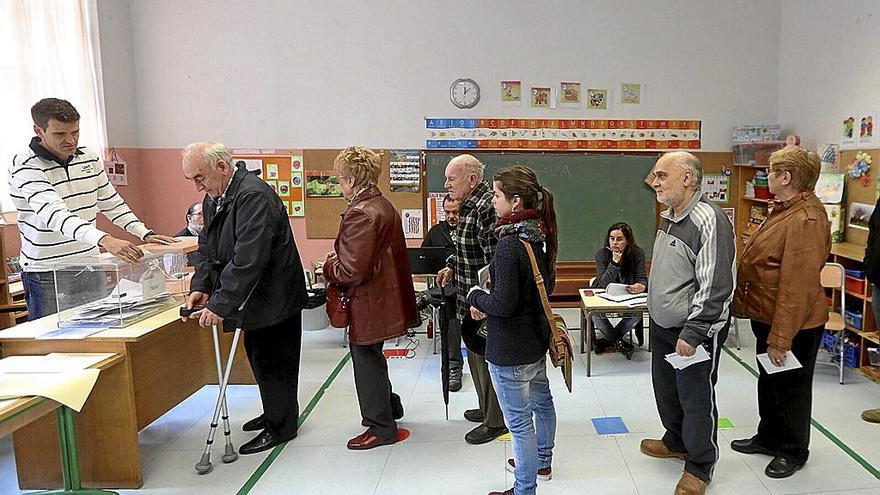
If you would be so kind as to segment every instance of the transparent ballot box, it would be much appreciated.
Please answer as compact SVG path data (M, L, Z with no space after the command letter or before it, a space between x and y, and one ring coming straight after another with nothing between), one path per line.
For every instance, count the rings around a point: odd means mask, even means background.
M126 326L181 304L183 297L168 290L179 280L180 272L185 264L185 254L175 253L148 254L136 263L129 263L106 254L82 258L73 262L57 263L54 269L59 328L117 328Z

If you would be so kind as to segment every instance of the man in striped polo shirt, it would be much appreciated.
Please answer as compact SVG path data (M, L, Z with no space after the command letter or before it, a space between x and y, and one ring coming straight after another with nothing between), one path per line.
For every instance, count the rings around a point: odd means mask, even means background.
M687 152L671 152L663 155L655 165L652 185L658 201L670 207L661 214L662 220L654 244L648 292L648 305L651 319L650 338L652 353L652 380L659 416L666 431L662 438L641 440L640 450L647 456L685 460L683 474L674 491L675 495L702 495L710 482L718 459L717 428L718 415L714 392L721 348L727 336L730 324L729 308L735 283L735 241L732 224L722 209L701 194L703 170L699 159ZM705 350L709 358L678 370L663 358L667 355L694 356L698 350Z
M124 230L147 242L172 243L174 238L156 234L142 223L126 204L109 182L99 155L78 145L80 115L68 101L52 98L39 100L31 109L36 134L26 150L14 156L8 173L9 191L17 210L21 244L20 256L29 320L56 313L55 283L52 265L99 253L99 246L121 259L132 263L143 257L143 252L132 242L116 238L98 229L95 224L99 212Z

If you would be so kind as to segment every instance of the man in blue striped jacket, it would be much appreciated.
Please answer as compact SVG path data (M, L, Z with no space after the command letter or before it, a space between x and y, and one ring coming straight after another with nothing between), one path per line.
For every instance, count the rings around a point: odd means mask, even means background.
M645 455L663 458L677 458L685 461L684 472L675 490L675 495L702 495L710 482L719 453L717 438L717 410L714 393L721 347L727 336L730 323L729 307L735 284L735 238L730 220L718 206L704 197L700 191L703 173L700 161L692 153L672 152L662 156L655 166L652 186L659 202L670 207L661 214L662 220L654 244L648 293L648 305L651 317L652 379L659 415L666 432L661 439L644 439L639 447ZM691 358L701 346L706 351L709 359L677 370L663 358L669 353Z
M68 101L52 98L39 100L31 109L36 134L26 150L14 156L8 172L9 191L18 212L18 224L20 233L22 277L30 320L57 312L53 264L98 254L100 246L124 261L135 262L144 255L133 242L114 237L98 229L95 223L99 212L130 234L149 242L171 243L173 238L156 234L142 223L126 204L110 183L98 154L78 145L80 115Z

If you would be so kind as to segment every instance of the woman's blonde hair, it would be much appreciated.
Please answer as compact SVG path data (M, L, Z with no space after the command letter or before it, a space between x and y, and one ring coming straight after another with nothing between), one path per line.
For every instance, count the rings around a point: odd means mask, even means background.
M816 153L801 148L793 147L787 147L773 153L770 157L769 161L771 173L782 173L788 171L791 175L791 186L801 191L812 191L818 179L821 167L820 160Z
M354 188L369 187L377 185L381 167L381 163L379 155L370 149L358 146L353 146L344 149L338 154L334 160L334 169L341 175L354 178Z

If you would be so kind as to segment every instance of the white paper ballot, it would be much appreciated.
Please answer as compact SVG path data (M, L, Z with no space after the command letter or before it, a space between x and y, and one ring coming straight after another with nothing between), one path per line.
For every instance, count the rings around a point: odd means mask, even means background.
M489 275L490 277L489 269L488 265L478 270L478 285L485 290L489 290Z
M756 357L763 369L769 374L774 374L779 372L802 368L801 363L796 358L790 350L786 352L785 362L783 366L777 366L771 363L769 357L768 353L759 354Z
M694 355L688 357L682 356L674 352L666 355L665 360L671 364L676 369L681 370L698 363L709 360L710 356L703 346L700 345L696 347L696 351Z

